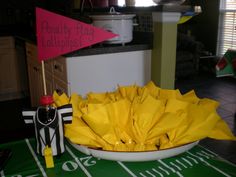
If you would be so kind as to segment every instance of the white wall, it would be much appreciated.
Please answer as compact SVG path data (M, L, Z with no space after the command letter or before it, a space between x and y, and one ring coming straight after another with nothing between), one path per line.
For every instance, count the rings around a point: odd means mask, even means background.
M130 85L135 84L142 86L146 84L151 78L151 50L146 50L144 51L137 51L108 54L97 55L67 58L67 67L69 87L69 93L76 93L85 96L89 92L101 92L112 91L116 89L118 84L123 86L124 85Z

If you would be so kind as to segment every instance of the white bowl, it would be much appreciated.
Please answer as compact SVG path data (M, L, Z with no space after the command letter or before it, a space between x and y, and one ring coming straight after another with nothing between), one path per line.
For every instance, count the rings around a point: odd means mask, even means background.
M87 155L91 155L94 157L107 160L122 161L131 162L146 161L150 161L172 157L185 152L189 150L199 143L198 142L198 141L181 146L169 149L163 150L152 151L140 152L120 152L108 151L92 149L85 146L80 145L72 143L69 141L74 148L83 153Z

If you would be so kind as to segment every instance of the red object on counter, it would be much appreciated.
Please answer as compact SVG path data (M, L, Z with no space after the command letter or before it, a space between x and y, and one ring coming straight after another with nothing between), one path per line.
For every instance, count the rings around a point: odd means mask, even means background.
M40 98L40 103L42 106L51 105L54 101L52 96L50 95L45 95Z
M225 68L227 64L227 62L226 58L223 57L217 64L216 68L219 70L221 70Z

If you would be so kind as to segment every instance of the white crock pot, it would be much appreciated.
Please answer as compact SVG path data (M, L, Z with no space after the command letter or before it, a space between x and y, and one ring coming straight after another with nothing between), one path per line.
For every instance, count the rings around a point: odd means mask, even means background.
M97 15L90 15L90 18L92 18L94 26L99 27L111 32L120 35L116 37L105 41L105 43L112 44L124 44L132 41L133 37L133 17L135 17L135 14L121 14L113 11L115 10L111 8L110 12L109 14Z

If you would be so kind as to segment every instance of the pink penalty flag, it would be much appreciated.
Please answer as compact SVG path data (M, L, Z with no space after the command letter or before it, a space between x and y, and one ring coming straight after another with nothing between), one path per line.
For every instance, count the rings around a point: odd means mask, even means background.
M39 61L45 60L74 51L109 39L116 37L118 35L107 31L79 21L60 15L50 12L40 8L36 8L36 25L37 35L38 57Z

